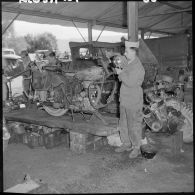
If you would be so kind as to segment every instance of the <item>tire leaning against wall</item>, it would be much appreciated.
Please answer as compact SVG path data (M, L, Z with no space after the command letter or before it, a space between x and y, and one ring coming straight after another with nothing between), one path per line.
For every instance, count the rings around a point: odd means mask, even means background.
M166 106L170 106L177 110L178 112L179 110L185 119L184 120L184 124L180 130L181 131L183 132L183 142L185 143L189 143L193 142L193 112L191 108L187 107L187 105L183 102L179 102L178 100L174 99L170 99L165 102Z

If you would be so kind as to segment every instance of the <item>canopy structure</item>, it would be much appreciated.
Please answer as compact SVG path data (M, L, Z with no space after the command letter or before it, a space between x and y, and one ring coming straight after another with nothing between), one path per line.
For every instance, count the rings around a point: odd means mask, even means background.
M107 30L122 32L127 32L128 25L127 24L127 2L123 1L98 2L94 2L90 1L86 2L78 1L80 2L69 2L47 3L43 3L41 0L40 3L21 3L17 2L2 2L2 19L6 18L11 20L17 16L17 20L19 20L36 23L47 24L52 24L66 26L72 26L76 21L77 27L82 28L82 27L87 28L90 23L94 29L102 30L102 26L105 26ZM138 29L142 32L147 33L168 34L172 35L186 32L191 30L192 26L192 1L160 1L145 3L142 1L138 1Z

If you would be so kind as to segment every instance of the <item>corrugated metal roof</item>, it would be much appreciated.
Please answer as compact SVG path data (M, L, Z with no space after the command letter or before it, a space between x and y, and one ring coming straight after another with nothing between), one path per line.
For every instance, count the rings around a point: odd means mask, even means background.
M104 2L80 2L79 3L73 2L67 2L49 3L45 4L41 2L37 4L36 3L28 4L30 3L8 2L2 2L2 19L7 18L11 19L15 17L17 13L21 13L17 19L19 20L36 23L61 25L66 26L72 26L72 21L77 22L77 27L87 27L87 22L92 22L94 26L92 28L100 30L103 28L100 26L107 26L106 30L111 30L123 32L127 30L116 29L118 28L127 29L127 2L118 1ZM141 1L137 3L139 7L138 14L139 18L138 21L138 25L139 29L143 29L147 32L177 33L181 33L192 27L192 1L158 1L155 3L145 3Z

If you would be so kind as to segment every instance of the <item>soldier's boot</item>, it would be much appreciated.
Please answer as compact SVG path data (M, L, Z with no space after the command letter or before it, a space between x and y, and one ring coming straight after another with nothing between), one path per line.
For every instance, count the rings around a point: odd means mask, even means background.
M129 158L132 159L138 157L138 155L142 154L141 153L140 148L136 147L135 146L129 155Z
M119 152L118 153L126 151L131 151L132 149L131 145L123 145L115 149L115 152Z

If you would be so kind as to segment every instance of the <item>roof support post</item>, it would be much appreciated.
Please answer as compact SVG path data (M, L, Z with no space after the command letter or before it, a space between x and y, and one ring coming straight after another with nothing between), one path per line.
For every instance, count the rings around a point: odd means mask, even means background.
M92 35L92 28L93 26L91 22L88 22L88 42L91 43L92 43L93 40Z
M141 39L144 40L144 36L145 32L144 30L141 30Z
M128 40L131 41L138 41L138 2L134 1L127 1L127 17L128 33Z

